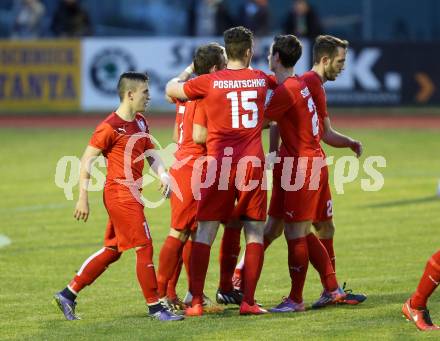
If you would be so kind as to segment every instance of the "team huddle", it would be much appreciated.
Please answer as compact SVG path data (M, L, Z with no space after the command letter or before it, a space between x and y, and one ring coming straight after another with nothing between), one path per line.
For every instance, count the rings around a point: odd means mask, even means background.
M186 316L200 316L207 312L221 310L221 304L238 304L240 315L255 315L273 313L304 312L305 306L302 295L309 261L320 275L323 291L311 308L319 308L339 304L358 305L368 298L362 294L355 294L341 286L336 276L333 211L326 158L320 141L337 148L349 148L359 157L362 153L362 143L333 130L327 111L324 82L335 80L344 67L348 42L329 35L316 37L313 49L313 69L300 76L295 75L294 68L302 53L301 42L293 35L275 36L267 58L272 75L250 67L253 51L253 33L244 27L235 27L224 31L224 47L215 43L203 45L196 50L192 64L166 85L167 100L176 104L176 119L173 137L178 146L175 163L168 172L148 135L149 129L143 114L149 99L148 78L144 74L128 72L121 75L118 85L120 106L97 127L81 160L80 194L74 215L76 219L86 221L89 214L87 190L91 164L96 157L102 154L108 159L108 169L104 192L104 203L109 216L103 248L88 258L69 284L53 297L67 320L79 319L75 312L76 298L79 292L101 275L110 264L118 260L124 250L135 248L137 277L149 310L149 316L162 321L182 320ZM143 155L161 180L163 193L171 199L171 222L170 231L160 251L157 274L154 269L152 240L140 197L143 161L139 161ZM277 306L265 310L257 303L254 296L264 262L264 251L283 231L286 238L291 285L290 291ZM220 280L215 304L203 293L213 243L221 223L225 227L220 249ZM182 302L176 294L176 284L184 263L188 279L188 293ZM270 148L268 156L264 154L261 131L270 128ZM273 187L268 209L266 170L273 168ZM246 242L244 253L240 262L240 237L243 229ZM132 175L127 178L127 166ZM126 156L128 145L131 155Z

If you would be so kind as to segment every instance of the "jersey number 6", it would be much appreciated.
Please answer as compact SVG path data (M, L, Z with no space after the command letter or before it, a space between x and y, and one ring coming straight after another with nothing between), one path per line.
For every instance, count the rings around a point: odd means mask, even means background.
M244 128L253 128L257 126L258 120L258 106L253 100L257 99L257 93L256 89L251 91L244 91L240 92L241 96L241 106L244 110L248 111L252 111L252 116L250 120L249 114L242 115L241 118L242 124ZM226 97L231 100L232 113L232 128L240 128L239 102L239 93L235 91L227 93Z

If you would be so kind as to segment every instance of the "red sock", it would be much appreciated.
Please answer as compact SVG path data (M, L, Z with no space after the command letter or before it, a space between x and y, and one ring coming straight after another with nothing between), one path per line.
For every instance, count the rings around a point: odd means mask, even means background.
M243 293L244 290L244 286L245 280L243 273L244 275L244 271L245 267L243 264L243 267L241 269L241 282L240 289ZM272 241L271 241L265 237L264 238L263 245L263 249L264 251L271 245Z
M159 298L157 290L157 284L153 261L153 247L151 244L146 246L142 247L136 251L136 269L138 281L142 290L144 296L146 300L147 304L153 304L158 302Z
M334 250L333 245L333 238L329 238L331 239L320 239L321 242L324 246L327 251L328 255L329 255L334 272L336 272L336 268L335 259L336 259Z
M190 291L193 296L192 303L193 307L196 304L203 304L203 291L209 263L210 254L211 246L206 244L197 242L193 242L190 263Z
M168 282L174 274L181 255L181 250L183 247L183 243L179 239L169 236L168 236L165 241L161 249L159 257L159 266L157 278L158 290L159 297L163 297L167 295L166 294Z
M186 242L182 252L182 258L185 269L187 276L188 289L189 291L190 283L190 266L191 260L190 262L191 257L192 247L192 242L191 240L187 240L187 242Z
M176 289L177 283L180 276L181 271L183 264L183 262L182 257L180 257L175 270L171 278L168 282L167 290L166 295L168 299L173 299L177 298L177 294Z
M259 243L249 243L246 245L245 256L245 263L243 276L244 280L243 294L244 294L243 300L250 305L254 305L255 303L254 297L256 288L261 272L263 264L264 258L264 246Z
M286 241L288 244L288 261L289 271L291 279L291 291L289 296L294 302L299 303L303 302L302 294L307 272L309 259L308 253L308 249L306 237L302 237Z
M240 252L240 243L241 229L235 228L229 228L225 227L223 237L221 243L219 260L220 262L220 280L219 287L221 291L225 292L229 292L233 290L232 281L232 277L234 273L235 268Z
M308 246L309 258L311 263L318 272L320 276L323 287L328 291L332 291L337 289L338 285L333 267L326 249L320 240L312 232L306 236Z
M83 264L77 274L68 285L71 290L76 294L80 292L84 287L93 283L107 268L110 264L116 261L121 257L121 253L116 250L104 247L100 250L94 254L89 257Z
M439 284L440 280L440 250L433 255L431 257L428 261L415 293L412 296L410 302L411 307L415 309L425 309L427 304L428 299Z

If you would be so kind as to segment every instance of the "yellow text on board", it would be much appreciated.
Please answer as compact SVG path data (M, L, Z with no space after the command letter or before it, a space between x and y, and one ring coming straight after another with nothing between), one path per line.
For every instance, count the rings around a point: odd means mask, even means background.
M79 109L81 92L80 87L80 77L81 57L80 42L75 40L45 40L41 41L26 41L20 42L0 41L0 111L46 111L69 110L75 111Z

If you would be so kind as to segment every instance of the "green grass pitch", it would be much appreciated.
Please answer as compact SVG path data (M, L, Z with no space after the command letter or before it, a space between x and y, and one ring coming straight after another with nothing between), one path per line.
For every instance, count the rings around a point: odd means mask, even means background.
M172 340L196 339L201 340L303 340L346 340L369 339L383 340L440 339L440 334L422 334L402 318L400 311L401 305L415 288L427 260L440 246L440 199L436 197L437 182L440 178L439 131L395 130L350 130L344 131L362 140L365 148L365 156L382 155L387 159L387 168L382 170L386 184L380 192L363 192L360 186L362 171L356 181L345 187L345 195L336 195L333 189L336 229L335 245L338 279L356 291L368 293L368 301L357 307L342 306L302 313L245 317L239 317L237 307L228 306L223 314L206 315L201 318L189 318L180 323L166 324L148 319L141 292L136 279L134 251L129 251L91 286L80 293L77 310L84 320L68 323L51 303L52 295L65 286L85 259L101 247L107 216L101 200L102 193L91 193L91 216L87 224L76 222L72 216L75 201L67 201L62 190L54 185L55 164L64 155L80 156L93 129L0 129L0 234L9 237L13 243L0 249L0 340L37 340L88 339L127 340L131 339ZM268 250L256 297L266 308L277 304L290 289L285 241L281 237ZM169 227L169 203L155 209L146 209L146 215L151 228L155 247L155 262ZM213 299L218 281L218 250L221 230L213 248L205 292ZM320 282L314 269L310 266L304 294L305 301L308 306L321 294ZM440 323L440 292L431 297L430 307L433 320ZM152 132L165 146L170 140L171 130L159 130L152 128ZM186 289L186 279L183 271L178 292L183 296ZM349 151L327 149L329 155L350 155ZM151 184L146 192L154 196L158 184Z

